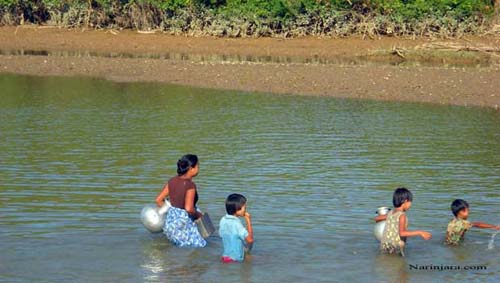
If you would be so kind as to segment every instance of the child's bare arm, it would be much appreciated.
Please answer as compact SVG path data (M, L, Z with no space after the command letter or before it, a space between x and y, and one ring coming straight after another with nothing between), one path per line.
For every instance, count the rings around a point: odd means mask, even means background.
M379 215L375 217L374 220L376 222L378 222L386 220L387 216L388 215Z
M406 225L407 221L406 214L405 216L404 214L400 216L399 221L399 231L400 237L408 237L419 236L423 238L424 240L428 240L432 237L431 233L424 231L418 230L412 231L406 230Z
M472 225L472 227L474 227L486 229L491 229L500 230L500 225L494 225L486 223L480 222L473 222Z
M247 225L248 235L245 240L248 244L252 244L254 240L253 237L253 230L251 221L251 217L249 213L247 212L245 212L245 216L244 217Z

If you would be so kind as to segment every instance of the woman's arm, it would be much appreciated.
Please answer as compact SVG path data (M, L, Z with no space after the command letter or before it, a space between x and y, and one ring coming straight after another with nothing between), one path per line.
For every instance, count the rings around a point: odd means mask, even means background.
M185 199L185 206L184 208L188 214L195 217L195 219L196 219L202 216L202 214L196 210L194 203L196 192L196 190L197 189L194 188L186 190Z
M414 231L410 231L406 230L406 227L407 219L405 214L402 214L399 219L399 233L400 237L407 237L420 236L424 239L427 240L431 238L431 233L424 231L418 230Z
M160 207L164 205L164 202L165 198L169 195L169 191L168 182L163 188L161 192L157 195L156 199L156 203L158 207Z
M379 215L374 218L375 222L378 222L386 220L387 216L388 215Z
M491 229L500 230L500 226L496 226L496 225L489 224L482 222L473 222L472 225L472 227L482 228Z

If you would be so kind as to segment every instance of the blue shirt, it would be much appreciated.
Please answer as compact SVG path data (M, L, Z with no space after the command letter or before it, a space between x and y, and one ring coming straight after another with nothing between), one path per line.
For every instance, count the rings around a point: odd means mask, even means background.
M245 239L248 235L248 232L241 222L236 216L230 215L226 215L221 218L219 225L219 234L222 239L223 245L223 256L227 256L236 261L243 261L244 257L244 247Z

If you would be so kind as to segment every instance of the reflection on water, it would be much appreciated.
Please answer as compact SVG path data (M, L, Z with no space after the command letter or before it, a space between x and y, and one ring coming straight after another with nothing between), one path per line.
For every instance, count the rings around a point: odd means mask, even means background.
M374 274L379 282L399 282L403 283L410 282L409 279L408 264L406 258L383 254L377 254L374 259Z
M317 55L304 57L290 56L271 56L267 55L259 56L254 55L224 54L196 54L172 52L164 53L137 53L115 52L78 51L64 50L60 51L38 50L21 50L0 50L0 55L15 56L42 56L65 57L92 57L115 58L134 58L185 61L190 61L196 63L211 63L215 62L219 63L234 64L242 63L247 64L261 64L265 63L288 64L308 64L363 65L381 65L386 64L404 66L430 66L443 65L447 67L488 67L492 64L488 59L450 60L441 59L439 62L432 60L415 59L411 60L403 59L399 57L381 53L372 55L352 57L339 56L326 58Z
M465 198L471 206L470 220L497 223L500 175L500 115L495 110L402 103L389 103L315 97L286 96L197 89L155 84L126 84L79 78L48 78L2 75L0 79L0 246L0 282L171 282L184 281L207 282L341 282L454 282L459 281L494 282L500 271L498 248L487 250L493 231L473 229L467 233L465 245L457 248L446 247L442 244L447 223L453 218L448 206L454 198ZM219 237L210 237L208 247L200 250L175 248L160 235L153 235L145 230L138 218L143 205L150 204L166 180L175 174L175 161L186 152L199 154L201 161L200 175L196 179L199 189L201 209L210 213L215 225L224 214L224 200L229 193L238 192L247 196L249 211L253 217L256 242L250 260L242 264L221 264L219 259L222 248ZM410 229L430 230L433 234L433 240L409 239L405 259L378 255L378 244L372 234L376 207L391 205L393 189L398 186L408 186L414 194L413 206L408 214ZM487 265L487 271L444 272L409 270L409 264L430 265Z
M160 277L166 273L164 262L165 264L165 257L167 253L165 251L167 245L166 242L161 239L156 239L148 242L144 242L144 248L145 259L143 264L141 264L141 267L144 271L144 282L164 282L166 278L162 278Z

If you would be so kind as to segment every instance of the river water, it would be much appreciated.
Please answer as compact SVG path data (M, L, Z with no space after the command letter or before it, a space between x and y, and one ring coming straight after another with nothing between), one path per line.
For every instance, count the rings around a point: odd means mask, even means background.
M449 207L454 198L463 198L471 204L470 220L499 224L500 184L500 112L483 108L470 108L413 103L362 101L321 97L263 94L199 89L150 83L118 83L86 78L65 78L0 75L0 282L457 282L497 282L500 278L500 248L487 249L492 230L471 229L463 246L452 248L442 245L447 223L452 217ZM221 240L215 235L208 239L208 248L193 250L174 247L161 234L147 233L138 219L143 205L151 204L165 182L175 174L175 163L183 153L194 153L200 156L200 174L195 180L199 188L201 210L209 212L215 225L224 214L224 199L229 193L238 192L248 197L248 210L252 214L256 241L251 256L242 264L220 264ZM409 238L406 258L379 255L377 242L372 234L376 207L391 205L392 191L399 186L407 186L414 194L413 206L407 214L411 228L433 232L433 239ZM426 266L451 267L455 270L421 270Z

